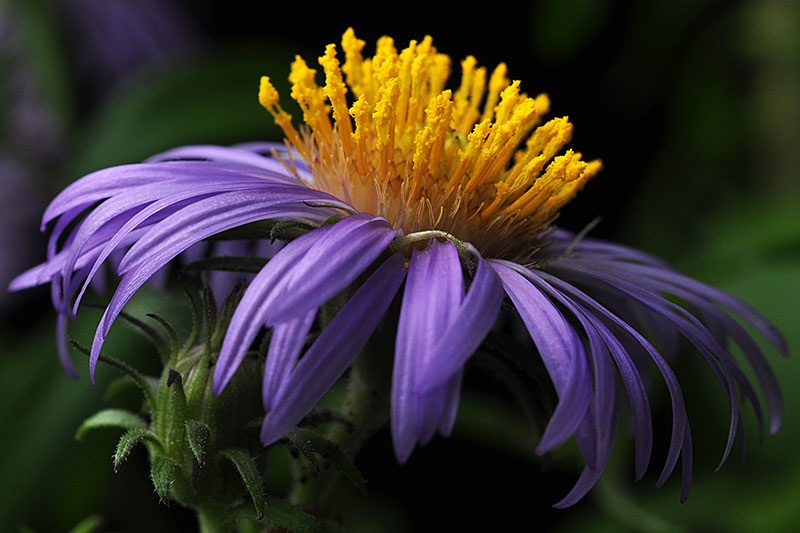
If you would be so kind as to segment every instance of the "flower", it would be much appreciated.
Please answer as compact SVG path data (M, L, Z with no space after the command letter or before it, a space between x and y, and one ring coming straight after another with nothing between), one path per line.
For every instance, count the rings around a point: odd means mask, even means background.
M786 341L760 314L730 295L678 273L665 262L638 250L569 233L552 225L559 210L601 169L599 161L586 162L572 149L560 154L573 129L566 117L539 124L550 104L546 96L527 97L499 65L489 77L471 56L463 61L461 85L455 92L444 90L450 59L436 51L429 36L398 53L389 37L379 40L374 58L362 58L363 43L349 29L341 40L346 59L341 67L332 44L319 59L327 81L322 88L314 82L315 72L298 56L291 68L292 95L303 112L305 128L295 129L268 77L262 78L259 99L286 133L287 146L258 143L231 147L197 146L174 149L144 163L96 171L66 188L45 211L42 228L54 221L47 262L16 278L12 290L52 282L55 307L62 317L75 313L88 284L114 252L125 252L116 268L121 280L97 328L89 359L92 377L107 332L130 298L145 282L191 246L222 231L265 219L298 220L314 228L283 246L251 280L231 320L216 363L213 388L218 394L232 377L261 329L273 328L264 370L262 443L269 445L282 437L314 407L352 364L398 294L401 302L395 342L391 398L391 431L397 459L404 462L418 443L427 443L437 431L449 435L455 421L464 366L490 331L507 319L521 319L554 385L559 400L536 450L545 454L574 436L587 465L573 489L556 506L570 506L588 492L604 469L618 431L620 382L629 404L634 436L636 479L643 477L652 456L652 420L641 367L651 362L663 378L671 398L673 430L659 485L665 482L681 457L685 500L691 479L692 445L689 423L679 382L656 344L669 356L681 335L691 342L711 368L732 408L724 461L741 426L740 394L751 402L763 426L759 397L727 347L729 338L737 343L755 372L766 399L771 433L781 425L782 403L778 383L767 361L740 321L744 321L786 354ZM364 280L304 354L303 345L321 306L360 279Z

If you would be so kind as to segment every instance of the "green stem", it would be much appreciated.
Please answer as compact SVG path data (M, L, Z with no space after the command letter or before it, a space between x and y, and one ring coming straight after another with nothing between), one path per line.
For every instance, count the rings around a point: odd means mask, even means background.
M223 509L215 506L198 506L196 508L199 525L199 531L202 533L224 533L232 529L231 524L226 524L222 521L224 514Z
M351 369L345 398L339 410L342 418L349 424L334 423L324 437L335 444L351 459L356 455L366 440L388 420L388 392L391 388L383 385L385 373L381 367L384 363L380 354L365 351L356 361ZM338 475L338 469L324 469L317 473L309 472L307 468L298 468L295 473L295 483L289 497L292 504L300 506L317 507L322 504Z

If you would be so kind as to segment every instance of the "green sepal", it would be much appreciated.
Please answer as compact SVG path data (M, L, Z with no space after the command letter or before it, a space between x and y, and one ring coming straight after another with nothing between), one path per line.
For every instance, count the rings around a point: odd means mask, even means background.
M192 329L180 352L181 355L186 354L194 344L200 328L200 310L195 297L192 292L184 282L183 278L179 274L178 279L190 303L192 311Z
M247 273L258 273L269 262L266 258L251 256L226 256L222 257L214 257L202 259L189 263L181 269L186 272L221 271Z
M178 354L179 346L178 335L174 328L170 325L166 319L155 313L148 313L146 316L158 322L164 329L167 333L170 340L170 355L169 360L170 364L174 364L174 361Z
M319 472L319 463L316 456L316 451L310 439L307 435L310 431L304 431L298 428L295 428L288 432L286 437L292 449L303 454L309 462L315 472Z
M104 401L109 402L115 398L119 394L127 388L132 387L140 388L140 385L131 376L125 375L110 381L103 395ZM158 378L147 376L142 376L142 378L149 386L153 390L157 390L159 383Z
M151 479L162 503L169 505L169 489L175 473L180 467L179 463L174 459L165 455L154 455L151 459Z
M527 382L510 366L508 362L492 354L478 350L471 360L473 365L489 372L506 386L514 398L515 402L522 408L525 418L534 430L537 437L541 437L549 417L545 412L547 407L540 404L533 392L529 381Z
M217 326L211 339L212 346L217 346L221 345L231 319L245 291L245 285L239 281L234 287L227 297L223 301L218 314L216 322Z
M489 332L482 345L482 349L500 356L507 361L513 364L516 370L520 371L532 381L534 386L531 390L535 390L537 403L546 413L552 413L558 400L553 384L541 358L536 352L523 345L508 335L494 332Z
M116 368L123 372L133 380L142 391L148 403L151 410L157 405L155 390L151 384L152 380L141 374L135 369L122 361L110 356L100 353L98 360ZM90 348L71 338L67 338L68 342L76 349L86 355L90 355Z
M171 456L175 455L180 456L183 452L185 441L185 424L187 413L187 406L181 373L169 368L160 394L167 395L166 399L160 399L158 417L156 423L156 432L163 444L166 453Z
M80 440L88 431L98 428L115 427L124 429L147 428L147 422L137 414L121 409L105 409L96 413L84 421L77 430L75 436L76 440Z
M240 449L226 449L218 452L217 457L224 457L233 463L240 475L245 486L250 494L259 519L266 515L267 508L265 491L261 475L253 459L247 451Z
M275 240L288 241L292 240L314 229L313 227L305 223L293 220L286 220L284 221L278 221L272 228L269 234L271 242L274 242Z
M218 233L207 238L206 240L211 241L252 240L262 240L268 238L272 229L280 221L274 220L265 220L247 224Z
M217 307L213 292L207 284L203 286L201 302L204 315L205 328L204 329L205 333L204 338L205 346L207 351L211 353L213 345L212 341L217 323Z
M124 433L118 442L113 458L114 472L118 470L122 463L126 461L130 453L135 446L140 443L155 445L159 450L162 448L160 441L154 433L148 429L144 428L134 428Z
M205 423L195 420L187 420L185 424L186 434L189 446L197 461L200 466L204 466L208 447L211 436L211 429Z
M366 481L355 465L341 449L338 445L322 437L315 432L311 430L300 428L295 428L292 432L294 434L293 438L305 441L312 447L317 454L328 460L339 469L344 476L350 481L353 486L363 494L367 495Z
M156 347L162 360L162 363L166 363L169 352L169 347L163 336L154 328L145 322L126 312L122 311L119 316L146 335ZM85 303L83 307L105 310L107 306L103 304Z

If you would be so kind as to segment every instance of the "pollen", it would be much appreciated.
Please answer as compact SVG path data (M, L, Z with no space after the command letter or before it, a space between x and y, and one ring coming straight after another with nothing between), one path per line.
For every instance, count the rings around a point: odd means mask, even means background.
M452 62L448 56L437 52L429 35L399 51L390 37L379 38L373 58L361 55L366 43L348 28L341 40L342 63L334 44L329 44L318 61L324 75L324 85L317 85L317 73L298 55L290 71L291 95L302 111L303 121L299 131L293 126L291 116L280 107L278 94L268 77L262 77L259 100L283 130L287 140L309 163L314 180L308 186L329 192L361 211L384 217L407 234L434 229L450 233L492 256L516 260L540 238L561 210L601 168L600 160L584 161L581 154L570 149L562 153L572 136L572 125L566 116L542 122L551 105L545 93L532 97L521 91L521 82L507 78L507 66L501 62L489 75L472 55L460 61L461 79L453 88L446 88Z

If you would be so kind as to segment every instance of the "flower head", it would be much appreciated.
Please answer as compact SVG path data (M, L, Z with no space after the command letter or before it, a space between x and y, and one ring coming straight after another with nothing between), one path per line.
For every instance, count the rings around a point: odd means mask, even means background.
M234 313L215 363L214 390L224 390L263 327L272 330L264 371L262 441L266 446L281 438L313 408L348 369L396 299L401 303L394 342L390 424L396 456L405 462L416 445L453 429L465 365L492 329L503 331L509 321L521 321L552 382L559 400L536 449L544 454L574 437L587 464L575 487L556 505L567 506L581 498L597 480L608 459L617 433L623 390L630 412L635 444L636 478L642 478L652 455L652 420L642 369L652 364L664 379L672 405L671 439L659 482L664 483L682 457L685 498L691 477L692 440L681 388L666 358L680 336L688 338L711 368L730 405L730 427L723 462L741 425L740 395L750 401L763 425L759 397L726 346L732 338L753 368L766 398L770 433L779 429L782 411L780 391L769 364L740 321L744 321L786 353L785 340L760 314L731 296L678 273L665 262L640 251L568 233L552 225L558 211L601 168L598 161L584 162L579 153L564 149L572 129L566 117L539 124L548 107L547 96L527 97L499 65L489 77L471 56L463 61L460 87L454 92L445 88L451 60L436 51L429 36L397 53L391 38L382 38L372 59L360 55L364 45L349 29L342 39L345 61L341 65L331 44L319 60L327 81L318 87L314 72L299 56L291 67L292 96L301 107L305 126L296 130L268 78L262 79L259 98L285 132L288 145L253 144L230 147L195 146L176 149L139 164L100 170L67 187L46 210L42 227L54 221L47 262L16 278L12 289L52 282L55 307L63 317L75 313L87 286L104 263L118 254L119 285L98 326L91 352L92 375L107 332L135 291L188 248L220 232L265 219L294 220L312 229L281 247L252 279ZM320 308L350 287L349 298L331 320L321 323ZM325 328L305 351L308 333L320 323Z

